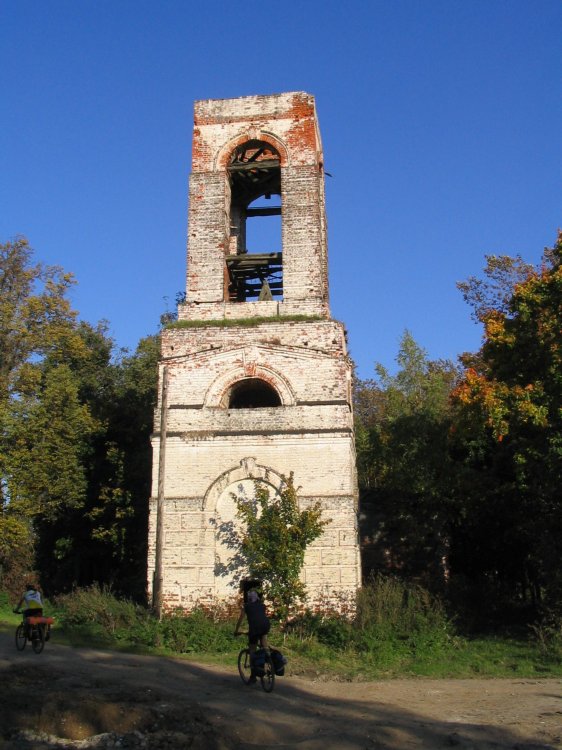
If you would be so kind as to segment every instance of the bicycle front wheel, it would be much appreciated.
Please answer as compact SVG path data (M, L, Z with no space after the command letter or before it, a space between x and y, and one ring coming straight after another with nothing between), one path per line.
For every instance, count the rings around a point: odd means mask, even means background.
M250 652L248 648L243 648L240 652L238 656L238 668L240 676L242 680L245 684L249 684L251 676L251 661Z
M15 642L17 650L23 651L26 645L27 637L26 638L25 627L23 623L17 627L15 634Z
M37 654L41 653L44 647L45 639L45 625L39 625L34 628L32 635L32 647L33 651Z
M273 664L272 659L270 653L266 653L265 661L263 673L260 677L263 690L268 693L272 692L275 682L275 673Z

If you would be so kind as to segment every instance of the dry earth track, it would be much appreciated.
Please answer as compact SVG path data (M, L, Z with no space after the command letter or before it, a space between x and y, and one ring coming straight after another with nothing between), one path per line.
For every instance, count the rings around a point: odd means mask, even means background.
M28 649L18 654L11 634L0 633L0 749L5 750L50 750L57 748L190 748L212 750L242 749L359 750L367 749L400 750L451 748L462 750L562 750L562 679L472 680L395 680L371 682L338 682L290 676L278 680L275 691L269 696L258 686L244 687L233 665L228 671L180 660L65 647L56 643L56 633L40 656Z

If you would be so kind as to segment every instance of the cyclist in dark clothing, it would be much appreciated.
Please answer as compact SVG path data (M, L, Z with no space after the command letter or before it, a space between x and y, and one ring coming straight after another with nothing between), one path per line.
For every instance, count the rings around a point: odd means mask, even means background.
M252 661L256 651L258 642L262 648L269 649L267 635L270 629L270 621L267 616L264 603L260 599L258 592L253 589L247 592L246 600L242 607L240 615L235 630L235 635L239 635L239 629L245 617L248 619L248 642ZM250 681L255 683L256 677L253 667Z

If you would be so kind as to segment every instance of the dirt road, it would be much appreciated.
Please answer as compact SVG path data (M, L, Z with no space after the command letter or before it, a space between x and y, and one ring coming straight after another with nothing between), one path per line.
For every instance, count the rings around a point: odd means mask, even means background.
M227 671L179 660L64 647L56 643L56 633L41 655L34 654L28 646L22 654L15 650L12 634L0 634L0 749L5 750L45 750L49 748L193 748L206 750L296 748L303 750L401 750L456 747L462 750L531 750L562 749L562 680L398 680L360 683L315 681L289 676L278 679L274 693L267 695L257 686L243 686L234 666Z

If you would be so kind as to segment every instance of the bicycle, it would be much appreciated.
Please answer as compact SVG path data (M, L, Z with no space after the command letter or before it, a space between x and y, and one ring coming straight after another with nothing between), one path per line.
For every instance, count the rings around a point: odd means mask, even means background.
M38 654L43 651L45 643L50 637L50 627L53 623L54 619L50 617L38 617L28 616L17 626L15 634L15 644L18 651L23 651L28 641L30 640L33 652ZM14 613L20 614L20 610L14 610Z
M252 666L254 666L255 673L255 677L259 677L263 690L268 693L272 692L275 682L275 671L269 648L254 652L254 665L252 665L252 656L249 647L244 647L239 652L237 661L239 674L245 685L250 684L252 676ZM262 650L264 661L263 666L256 666L256 656L260 659ZM240 633L237 635L248 635L245 633Z

